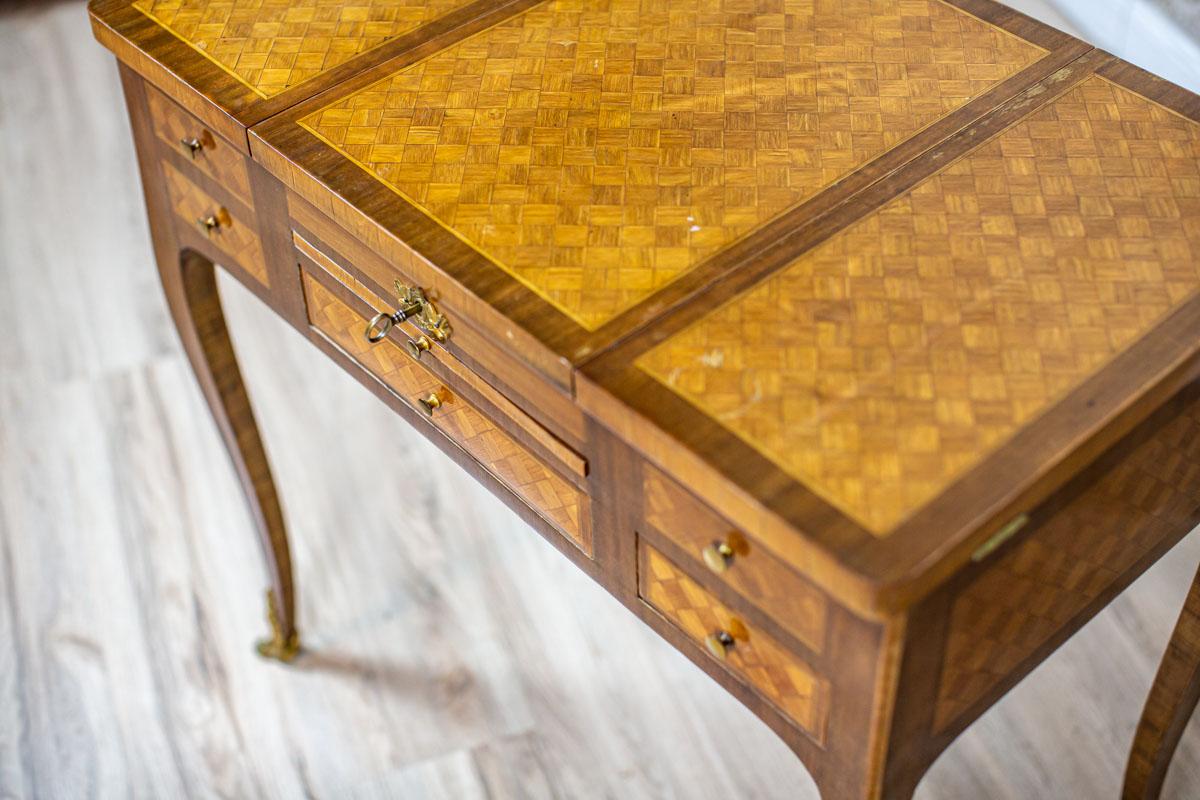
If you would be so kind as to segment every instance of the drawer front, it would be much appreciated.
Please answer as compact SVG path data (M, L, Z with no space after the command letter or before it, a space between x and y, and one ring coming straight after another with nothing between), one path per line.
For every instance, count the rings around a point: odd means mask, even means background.
M309 317L313 326L384 383L416 410L429 413L432 424L456 443L540 516L588 555L592 554L590 506L586 495L554 472L486 415L457 394L450 391L438 377L423 367L390 338L373 345L365 337L367 320L306 272L303 279ZM436 398L432 411L421 402Z
M230 193L249 206L252 205L248 171L245 157L229 143L206 128L203 124L156 89L147 84L147 98L152 126L156 135L170 148L184 153L195 167L225 187Z
M769 636L748 626L744 620L706 591L661 553L641 540L639 544L639 593L643 600L672 622L710 654L793 721L819 744L824 743L826 725L830 712L831 687L828 681L821 677L807 664ZM723 636L727 644L719 644Z
M587 474L587 463L585 458L570 448L472 370L435 339L427 335L411 321L404 321L395 326L389 337L404 343L406 348L412 348L418 340L426 350L417 356L425 362L436 362L483 397L505 417L526 438L533 441L549 455L557 466L582 484ZM381 297L339 264L298 233L293 232L293 241L299 253L339 283L375 311L391 312L396 305ZM456 333L462 334L461 326Z
M392 311L398 298L393 289L397 279L429 291L454 330L443 348L457 356L510 396L522 398L522 407L567 444L582 450L588 439L586 420L573 395L573 371L569 363L532 343L531 335L510 323L487 318L494 310L446 278L430 263L403 244L372 233L352 221L339 217L337 203L321 211L291 192L287 204L296 235L323 249L327 258L338 260L340 268L373 287L375 292L386 301L383 310ZM324 266L319 256L309 256Z
M238 217L242 212L231 212L229 208L214 199L170 163L163 161L162 166L171 206L182 224L201 231L208 241L263 285L268 287L269 279L260 241L253 225Z
M682 548L739 594L754 604L816 654L824 651L829 609L826 595L743 534L648 462L643 468L644 519L646 524Z

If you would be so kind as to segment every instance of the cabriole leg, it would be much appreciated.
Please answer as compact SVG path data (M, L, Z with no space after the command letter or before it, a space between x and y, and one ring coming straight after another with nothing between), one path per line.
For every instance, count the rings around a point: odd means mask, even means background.
M295 593L288 540L284 520L271 472L227 329L212 261L187 249L180 256L176 269L166 265L160 271L173 319L209 407L215 419L245 492L266 559L270 583L267 593L267 615L271 635L257 645L261 655L287 662L296 656L300 647L296 625Z
M1172 757L1182 734L1200 698L1200 571L1193 582L1149 693L1135 736L1126 770L1123 794L1124 800L1151 800L1158 798Z

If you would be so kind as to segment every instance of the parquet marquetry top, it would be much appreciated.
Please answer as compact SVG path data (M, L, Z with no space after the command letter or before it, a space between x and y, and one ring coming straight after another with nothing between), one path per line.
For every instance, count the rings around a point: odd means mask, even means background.
M728 245L1038 59L1045 50L937 0L550 0L312 113L300 123L589 330L595 329Z
M870 531L883 535L1141 335L1200 286L1200 126L1098 76L1091 79L803 256L780 272L643 355L639 365Z
M135 0L134 7L230 73L263 98L274 96L379 45L467 4L468 0L238 0Z

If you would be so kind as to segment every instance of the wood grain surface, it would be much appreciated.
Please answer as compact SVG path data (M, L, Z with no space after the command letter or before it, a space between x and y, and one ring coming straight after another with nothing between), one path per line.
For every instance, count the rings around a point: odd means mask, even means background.
M955 479L1195 293L1200 284L1200 124L1094 75L1033 115L808 253L770 279L657 346L637 361L650 374L718 421L873 533L884 536L915 510L944 491Z
M751 630L739 616L693 580L654 548L642 544L639 574L639 594L657 611L675 623L695 642L704 643L707 636L726 633L730 639L723 662L729 669L749 680L755 690L781 710L819 744L824 744L830 704L829 681L815 673L811 666L763 633Z
M989 0L872 4L795 1L755 4L559 2L527 4L507 20L436 52L407 51L255 126L250 135L256 159L298 193L386 254L404 242L435 266L439 282L452 281L483 301L506 324L516 324L562 360L579 365L704 287L758 264L781 237L790 236L1040 79L1055 73L1092 48ZM828 69L812 69L811 57L828 58Z
M234 142L245 145L245 128L398 53L422 52L440 40L452 41L458 27L485 26L511 13L503 0L360 0L349 4L325 0L91 0L94 35L151 82Z
M588 498L579 490L549 469L492 420L446 388L440 380L389 339L373 345L365 339L366 318L355 311L314 278L305 274L304 289L311 322L322 333L391 388L409 404L420 411L420 399L436 396L441 405L430 413L432 423L481 463L492 474L589 555L593 552Z
M720 582L733 588L743 596L754 598L754 602L812 652L820 653L825 649L828 632L829 597L763 549L752 545L741 531L710 511L697 499L657 469L648 464L643 467L644 516L647 529L656 531L672 541L691 557L696 569L703 560L703 551L717 543L727 545L732 552L720 577Z
M0 797L189 796L495 798L816 798L802 767L768 729L520 523L495 499L233 282L222 281L234 335L292 520L309 656L289 670L258 660L250 644L263 629L257 594L262 582L253 529L225 455L171 328L155 273L116 72L107 53L92 44L81 3L0 9L0 315L0 642L0 749ZM1200 555L1200 541L1188 541L1161 562L953 745L923 782L917 798L1115 797L1140 706ZM1165 797L1200 794L1200 726L1190 726L1168 778ZM47 328L47 321L73 321L74 328Z
M735 276L663 315L653 326L587 364L578 383L581 403L670 472L734 486L734 503L717 503L732 522L754 531L754 516L786 520L798 536L771 534L770 547L807 568L818 548L840 557L811 574L825 588L856 574L873 581L868 607L900 608L968 562L971 552L1016 515L1034 508L1198 373L1200 341L1190 335L1200 312L1193 252L1200 210L1194 153L1200 124L1200 98L1094 50L865 191L776 250L799 252L749 286ZM1063 377L1069 383L992 447L978 450L956 471L939 462L944 451L962 447L994 421L990 413L1023 414L1024 391L1050 387ZM1071 124L1056 111L1096 113L1053 146L1078 146L1082 157L1031 152L1042 129ZM842 274L822 272L821 256L858 230L888 224L891 211L900 213L896 227L867 233L861 259L849 249L841 253ZM1112 89L1111 103L1130 106L1128 120L1104 120L1103 101L1088 109L1087 95L1096 87ZM921 191L966 168L966 181L952 181L942 211L924 207ZM921 502L905 496L930 475L943 470L940 489ZM1028 232L1031 253L1019 252L1020 236L984 230L993 219ZM1045 337L1046 358L1021 359L1031 337ZM1111 224L1091 220L1093 198L1114 209ZM1165 141L1139 144L1143 129L1163 123ZM1089 235L1071 244L1053 226L1081 226ZM1018 207L1028 197L1049 209L1026 220ZM693 330L712 331L717 348L686 340ZM924 224L944 225L933 246L922 246ZM678 472L684 449L708 467ZM870 237L902 248L893 254L870 249ZM1147 289L1146 311L1160 315L1146 320L1134 293ZM959 315L944 333L937 331L941 314ZM1046 171L1035 179L1021 170L1040 162ZM969 431L953 420L961 413L974 418ZM671 344L680 344L683 358L670 359ZM1178 158L1182 180L1169 178ZM1014 152L992 149L1012 140ZM761 420L755 406L772 409ZM647 362L629 365L650 350ZM1054 340L1066 343L1060 358Z
M206 240L221 252L241 266L265 287L269 281L261 243L255 230L247 221L250 216L231 210L209 194L170 163L164 163L163 171L169 199L172 208L185 228L192 229L208 218L216 223L205 235Z
M240 150L197 123L195 119L160 91L152 87L147 90L147 100L155 133L170 147L186 153L191 163L247 205L252 203L246 159ZM187 142L194 142L200 146L194 149Z
M1175 750L1200 699L1200 575L1199 572L1188 594L1152 687L1138 727L1126 772L1122 796L1126 800L1154 800L1159 797Z
M586 329L592 331L724 247L1045 55L1045 50L938 0L876 2L866 18L857 3L792 0L750 6L628 0L551 0L332 103L299 123L477 249Z
M466 4L471 0L358 0L349 4L338 0L226 0L214 3L197 0L135 0L133 6L265 98L276 95L383 43Z

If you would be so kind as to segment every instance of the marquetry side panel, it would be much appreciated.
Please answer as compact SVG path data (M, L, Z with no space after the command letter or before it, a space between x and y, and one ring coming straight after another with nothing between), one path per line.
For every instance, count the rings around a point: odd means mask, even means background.
M312 324L411 405L420 410L417 399L436 392L444 404L431 415L432 423L478 461L493 475L552 525L590 555L593 550L590 511L587 498L582 492L554 473L486 416L450 390L434 375L423 368L390 339L371 346L364 336L366 320L313 278L304 274L304 289Z
M934 713L934 730L943 730L991 690L1163 540L1191 529L1200 519L1200 401L1195 401L1058 511L1027 539L1002 555L952 602L947 643Z
M642 542L640 546L639 593L646 602L673 622L702 647L705 637L717 631L727 631L736 639L722 664L778 708L820 744L824 742L826 725L830 714L831 687L828 681L816 674L810 666L770 637L747 626L745 622L656 550Z
M550 0L305 117L300 123L473 246L586 329L594 330L703 260L1041 57L1046 51L939 0L773 0L763 3L712 3L705 0Z
M757 543L714 513L658 469L647 463L643 467L643 491L644 517L646 524L680 546L700 563L703 549L717 543L728 543L734 553L725 570L716 578L761 609L773 620L818 655L824 650L829 616L829 601L825 594L795 573Z
M358 55L467 4L468 0L261 0L136 0L132 5L265 99L306 81Z
M197 119L185 111L152 86L147 85L146 95L152 125L157 136L170 149L188 154L192 164L220 184L248 206L253 206L248 171L245 157L232 145L210 131ZM194 153L182 146L181 141L194 139L202 145Z
M883 536L1146 331L1200 288L1200 125L1095 75L889 204L810 251L780 272L640 357L638 365L868 530Z
M162 167L170 203L181 224L189 228L197 229L199 220L212 216L220 225L206 233L207 240L264 286L269 286L269 278L260 240L256 231L250 222L240 218L227 207L209 195L170 163L164 160Z

